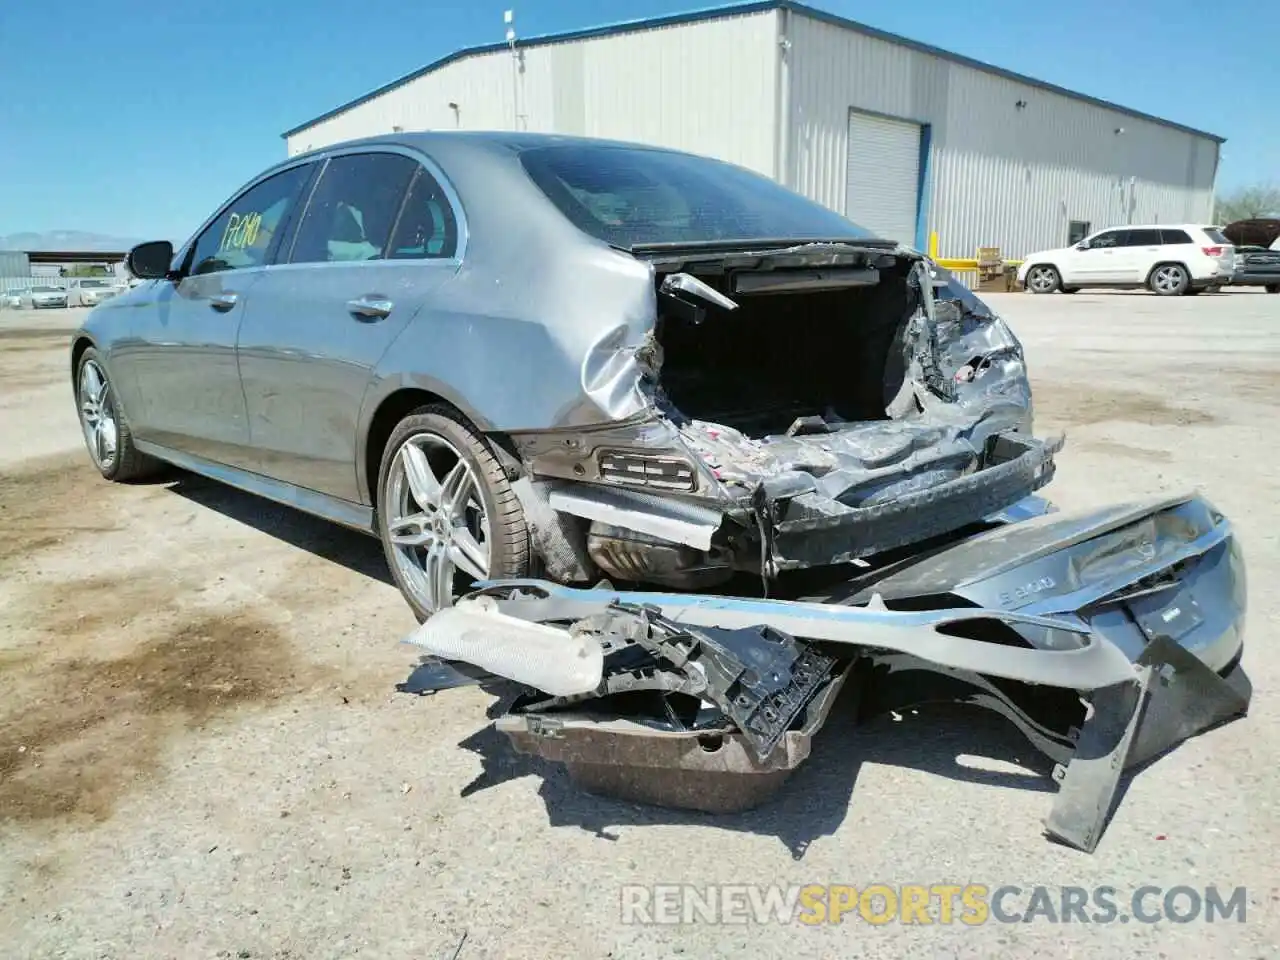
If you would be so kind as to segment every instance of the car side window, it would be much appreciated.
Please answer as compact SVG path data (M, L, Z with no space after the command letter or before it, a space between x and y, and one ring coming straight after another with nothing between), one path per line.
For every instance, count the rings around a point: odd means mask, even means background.
M1166 245L1172 245L1189 244L1192 242L1190 237L1184 230L1176 229L1163 228L1160 230L1162 243Z
M1157 229L1136 229L1128 232L1127 246L1152 246L1161 244L1161 231Z
M399 259L449 258L456 255L458 241L458 229L455 214L449 201L436 179L423 168L419 167L396 228L389 257Z
M1090 243L1090 248L1110 248L1124 245L1125 235L1128 231L1109 231L1098 235Z
M300 222L289 263L366 261L383 258L397 216L418 165L415 161L402 155L386 153L364 153L337 157L329 161L322 173Z
M287 216L297 202L301 191L310 176L311 165L302 165L284 171L261 182L238 196L196 240L192 256L190 274L197 275L260 266L267 263L275 239Z

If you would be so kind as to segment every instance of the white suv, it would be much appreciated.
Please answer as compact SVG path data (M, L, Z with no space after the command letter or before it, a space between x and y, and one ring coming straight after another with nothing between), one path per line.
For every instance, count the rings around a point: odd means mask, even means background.
M1018 271L1018 283L1035 293L1072 292L1084 287L1136 288L1147 287L1159 295L1174 296L1228 284L1234 271L1234 247L1216 226L1182 225L1148 225L1111 228L1093 234L1072 247L1035 253L1026 257Z

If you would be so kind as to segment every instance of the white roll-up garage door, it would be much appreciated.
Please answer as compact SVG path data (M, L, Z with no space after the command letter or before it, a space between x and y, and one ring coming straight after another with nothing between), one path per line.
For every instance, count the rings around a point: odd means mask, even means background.
M921 128L918 124L850 111L848 133L847 189L845 211L848 218L883 238L910 244L915 242L918 201Z

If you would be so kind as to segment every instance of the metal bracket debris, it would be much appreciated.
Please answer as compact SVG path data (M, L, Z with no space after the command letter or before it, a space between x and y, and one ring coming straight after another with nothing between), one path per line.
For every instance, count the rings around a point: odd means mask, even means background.
M527 726L528 733L532 736L549 739L559 738L564 725L560 720L536 716L528 717Z
M1248 711L1251 688L1238 663L1226 677L1215 673L1171 638L1161 636L1148 645L1135 666L1135 680L1094 691L1091 704L1092 711L1081 730L1075 753L1064 771L1057 799L1045 825L1048 836L1086 852L1094 851L1114 807L1122 773L1156 757L1185 740Z
M826 679L837 662L784 633L765 626L731 630L708 627L696 629L665 619L657 608L615 604L613 610L637 618L640 628L635 634L638 642L688 675L702 676L703 695L735 723L760 760L767 759L791 724Z
M1150 670L1143 670L1134 682L1113 685L1093 692L1092 714L1085 722L1075 753L1062 774L1058 794L1051 812L1045 823L1047 833L1053 838L1087 852L1094 850L1113 806L1123 767L1141 716L1141 702Z

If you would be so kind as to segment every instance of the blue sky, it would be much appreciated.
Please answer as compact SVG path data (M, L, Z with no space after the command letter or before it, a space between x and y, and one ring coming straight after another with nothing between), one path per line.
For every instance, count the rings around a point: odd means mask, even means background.
M242 182L286 154L281 132L459 47L501 40L503 8L514 5L521 36L590 27L614 20L667 14L699 8L698 0L294 0L223 0L219 3L65 0L61 4L0 0L0 235L22 231L83 230L128 237L183 239ZM1069 4L1013 4L984 0L877 3L870 0L815 0L814 6L997 65L1225 136L1219 189L1280 180L1280 63L1274 40L1280 33L1280 2L1203 4L1202 0L1077 0Z

